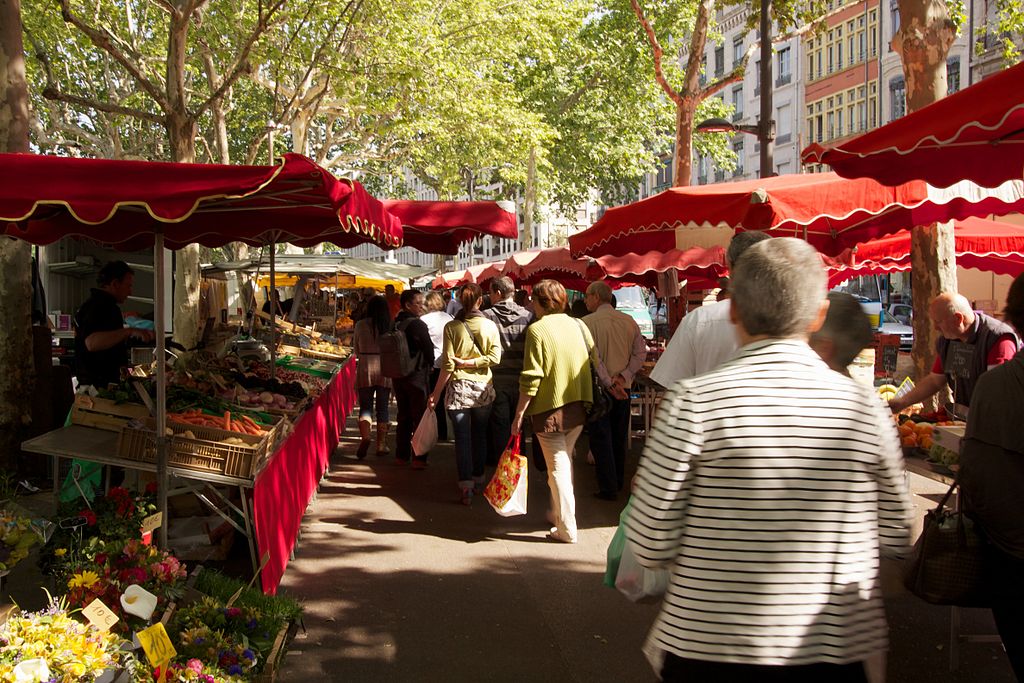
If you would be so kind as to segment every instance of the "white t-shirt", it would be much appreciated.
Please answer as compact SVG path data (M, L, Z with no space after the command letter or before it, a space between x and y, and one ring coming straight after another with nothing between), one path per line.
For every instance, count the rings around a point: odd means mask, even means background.
M661 357L650 374L651 379L667 388L672 386L676 381L708 372L733 356L739 346L734 326L730 320L730 303L726 300L704 305L687 314L681 322Z
M443 340L443 332L445 325L454 318L444 311L435 311L423 315L420 318L427 326L435 352L435 358L434 367L439 369L442 358Z

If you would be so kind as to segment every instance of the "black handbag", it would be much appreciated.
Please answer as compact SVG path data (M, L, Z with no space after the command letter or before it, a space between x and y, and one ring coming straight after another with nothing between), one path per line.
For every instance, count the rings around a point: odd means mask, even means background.
M612 403L612 395L601 385L594 360L595 348L587 345L586 336L582 328L583 323L577 321L580 326L580 332L588 352L592 385L592 400L587 409L587 422L594 422L607 416L611 409Z
M960 482L955 480L936 508L926 514L923 531L915 546L913 559L904 577L904 584L911 593L932 604L966 607L991 607L991 599L986 587L984 564L984 549L986 542L978 532L972 520L962 513L946 508L946 503Z

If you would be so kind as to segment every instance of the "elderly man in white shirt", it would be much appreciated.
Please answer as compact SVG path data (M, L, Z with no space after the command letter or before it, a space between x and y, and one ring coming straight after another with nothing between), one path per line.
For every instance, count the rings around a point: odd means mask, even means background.
M670 570L669 587L644 649L665 683L700 681L816 683L823 681L866 682L865 663L886 649L887 637L880 582L880 554L900 555L909 548L913 513L896 426L873 391L830 369L808 345L808 335L820 326L827 310L826 277L816 250L801 239L777 238L750 247L734 269L731 315L741 346L735 357L708 373L674 383L661 405L635 481L633 503L626 522L626 535L640 565Z
M689 313L684 317L658 362L650 374L651 379L665 387L669 387L676 381L707 372L731 357L737 349L735 330L730 320L730 302L726 300L704 305ZM766 233L755 231L740 232L732 238L726 254L727 264L731 271L747 247L769 238Z

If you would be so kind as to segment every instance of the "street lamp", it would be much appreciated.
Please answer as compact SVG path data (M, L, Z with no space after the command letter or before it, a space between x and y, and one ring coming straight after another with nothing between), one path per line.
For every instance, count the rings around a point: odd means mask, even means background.
M760 176L764 178L774 176L773 149L775 137L775 123L772 118L773 108L772 57L772 44L769 36L771 0L760 0L760 93L759 97L760 111L759 121L756 125L734 124L724 119L714 118L703 121L694 128L701 132L739 132L757 136L760 146Z

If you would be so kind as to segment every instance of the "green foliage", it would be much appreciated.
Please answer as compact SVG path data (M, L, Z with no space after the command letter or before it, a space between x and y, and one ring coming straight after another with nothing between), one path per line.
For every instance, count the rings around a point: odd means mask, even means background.
M197 573L194 588L203 593L224 602L228 600L241 588L241 593L234 604L238 606L258 610L263 617L279 624L295 621L302 616L303 608L296 600L284 595L267 595L256 588L250 587L244 582L213 570L204 568Z

